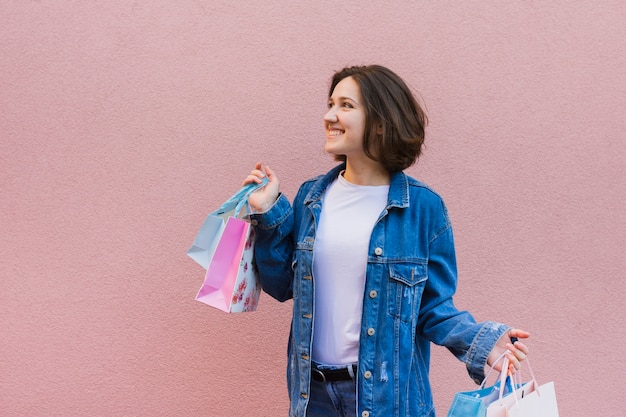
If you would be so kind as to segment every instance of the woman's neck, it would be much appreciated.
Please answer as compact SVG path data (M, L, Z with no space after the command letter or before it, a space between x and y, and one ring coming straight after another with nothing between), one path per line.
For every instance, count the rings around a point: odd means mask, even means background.
M370 159L366 161L360 161L356 163L349 160L346 161L346 169L343 176L350 183L357 185L375 186L382 185L390 185L390 173L379 163Z

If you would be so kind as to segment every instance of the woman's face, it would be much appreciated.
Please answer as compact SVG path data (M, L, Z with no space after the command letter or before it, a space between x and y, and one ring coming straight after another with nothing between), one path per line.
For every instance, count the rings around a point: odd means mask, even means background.
M335 87L329 100L328 107L330 108L324 117L324 122L326 130L326 136L325 151L331 154L338 155L344 155L348 158L353 157L360 157L364 156L363 145L363 140L366 118L359 87L355 80L351 77L347 77L340 81Z

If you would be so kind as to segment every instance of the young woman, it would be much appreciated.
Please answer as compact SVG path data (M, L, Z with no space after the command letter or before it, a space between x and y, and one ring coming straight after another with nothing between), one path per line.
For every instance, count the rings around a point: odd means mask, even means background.
M445 346L466 365L469 374L477 383L483 379L485 366L507 351L513 373L529 350L519 341L512 344L509 338L527 338L527 332L494 322L477 323L469 312L457 310L453 303L457 280L456 260L450 221L441 197L428 187L403 173L420 156L427 118L404 81L387 68L374 65L344 68L333 76L329 92L328 111L324 117L326 132L325 150L342 163L329 172L303 183L292 204L279 191L279 180L273 170L259 163L243 183L258 182L267 175L270 183L250 196L251 220L257 233L255 256L263 289L279 301L293 299L293 316L289 342L287 375L292 417L348 416L352 417L435 416L429 380L430 342Z

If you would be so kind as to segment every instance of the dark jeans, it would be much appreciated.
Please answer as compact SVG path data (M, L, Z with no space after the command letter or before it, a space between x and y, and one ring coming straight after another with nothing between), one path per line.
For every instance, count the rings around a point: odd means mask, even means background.
M356 417L356 383L354 379L343 381L322 382L311 379L310 396L306 417Z

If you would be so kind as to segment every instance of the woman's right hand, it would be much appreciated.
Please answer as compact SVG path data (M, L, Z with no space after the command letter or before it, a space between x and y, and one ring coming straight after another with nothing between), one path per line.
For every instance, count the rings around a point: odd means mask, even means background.
M252 183L261 183L263 178L267 176L269 182L263 187L251 194L248 200L249 206L256 212L265 212L272 206L278 197L279 193L279 182L278 178L270 168L259 161L255 166L255 168L246 178L243 182L243 186Z

